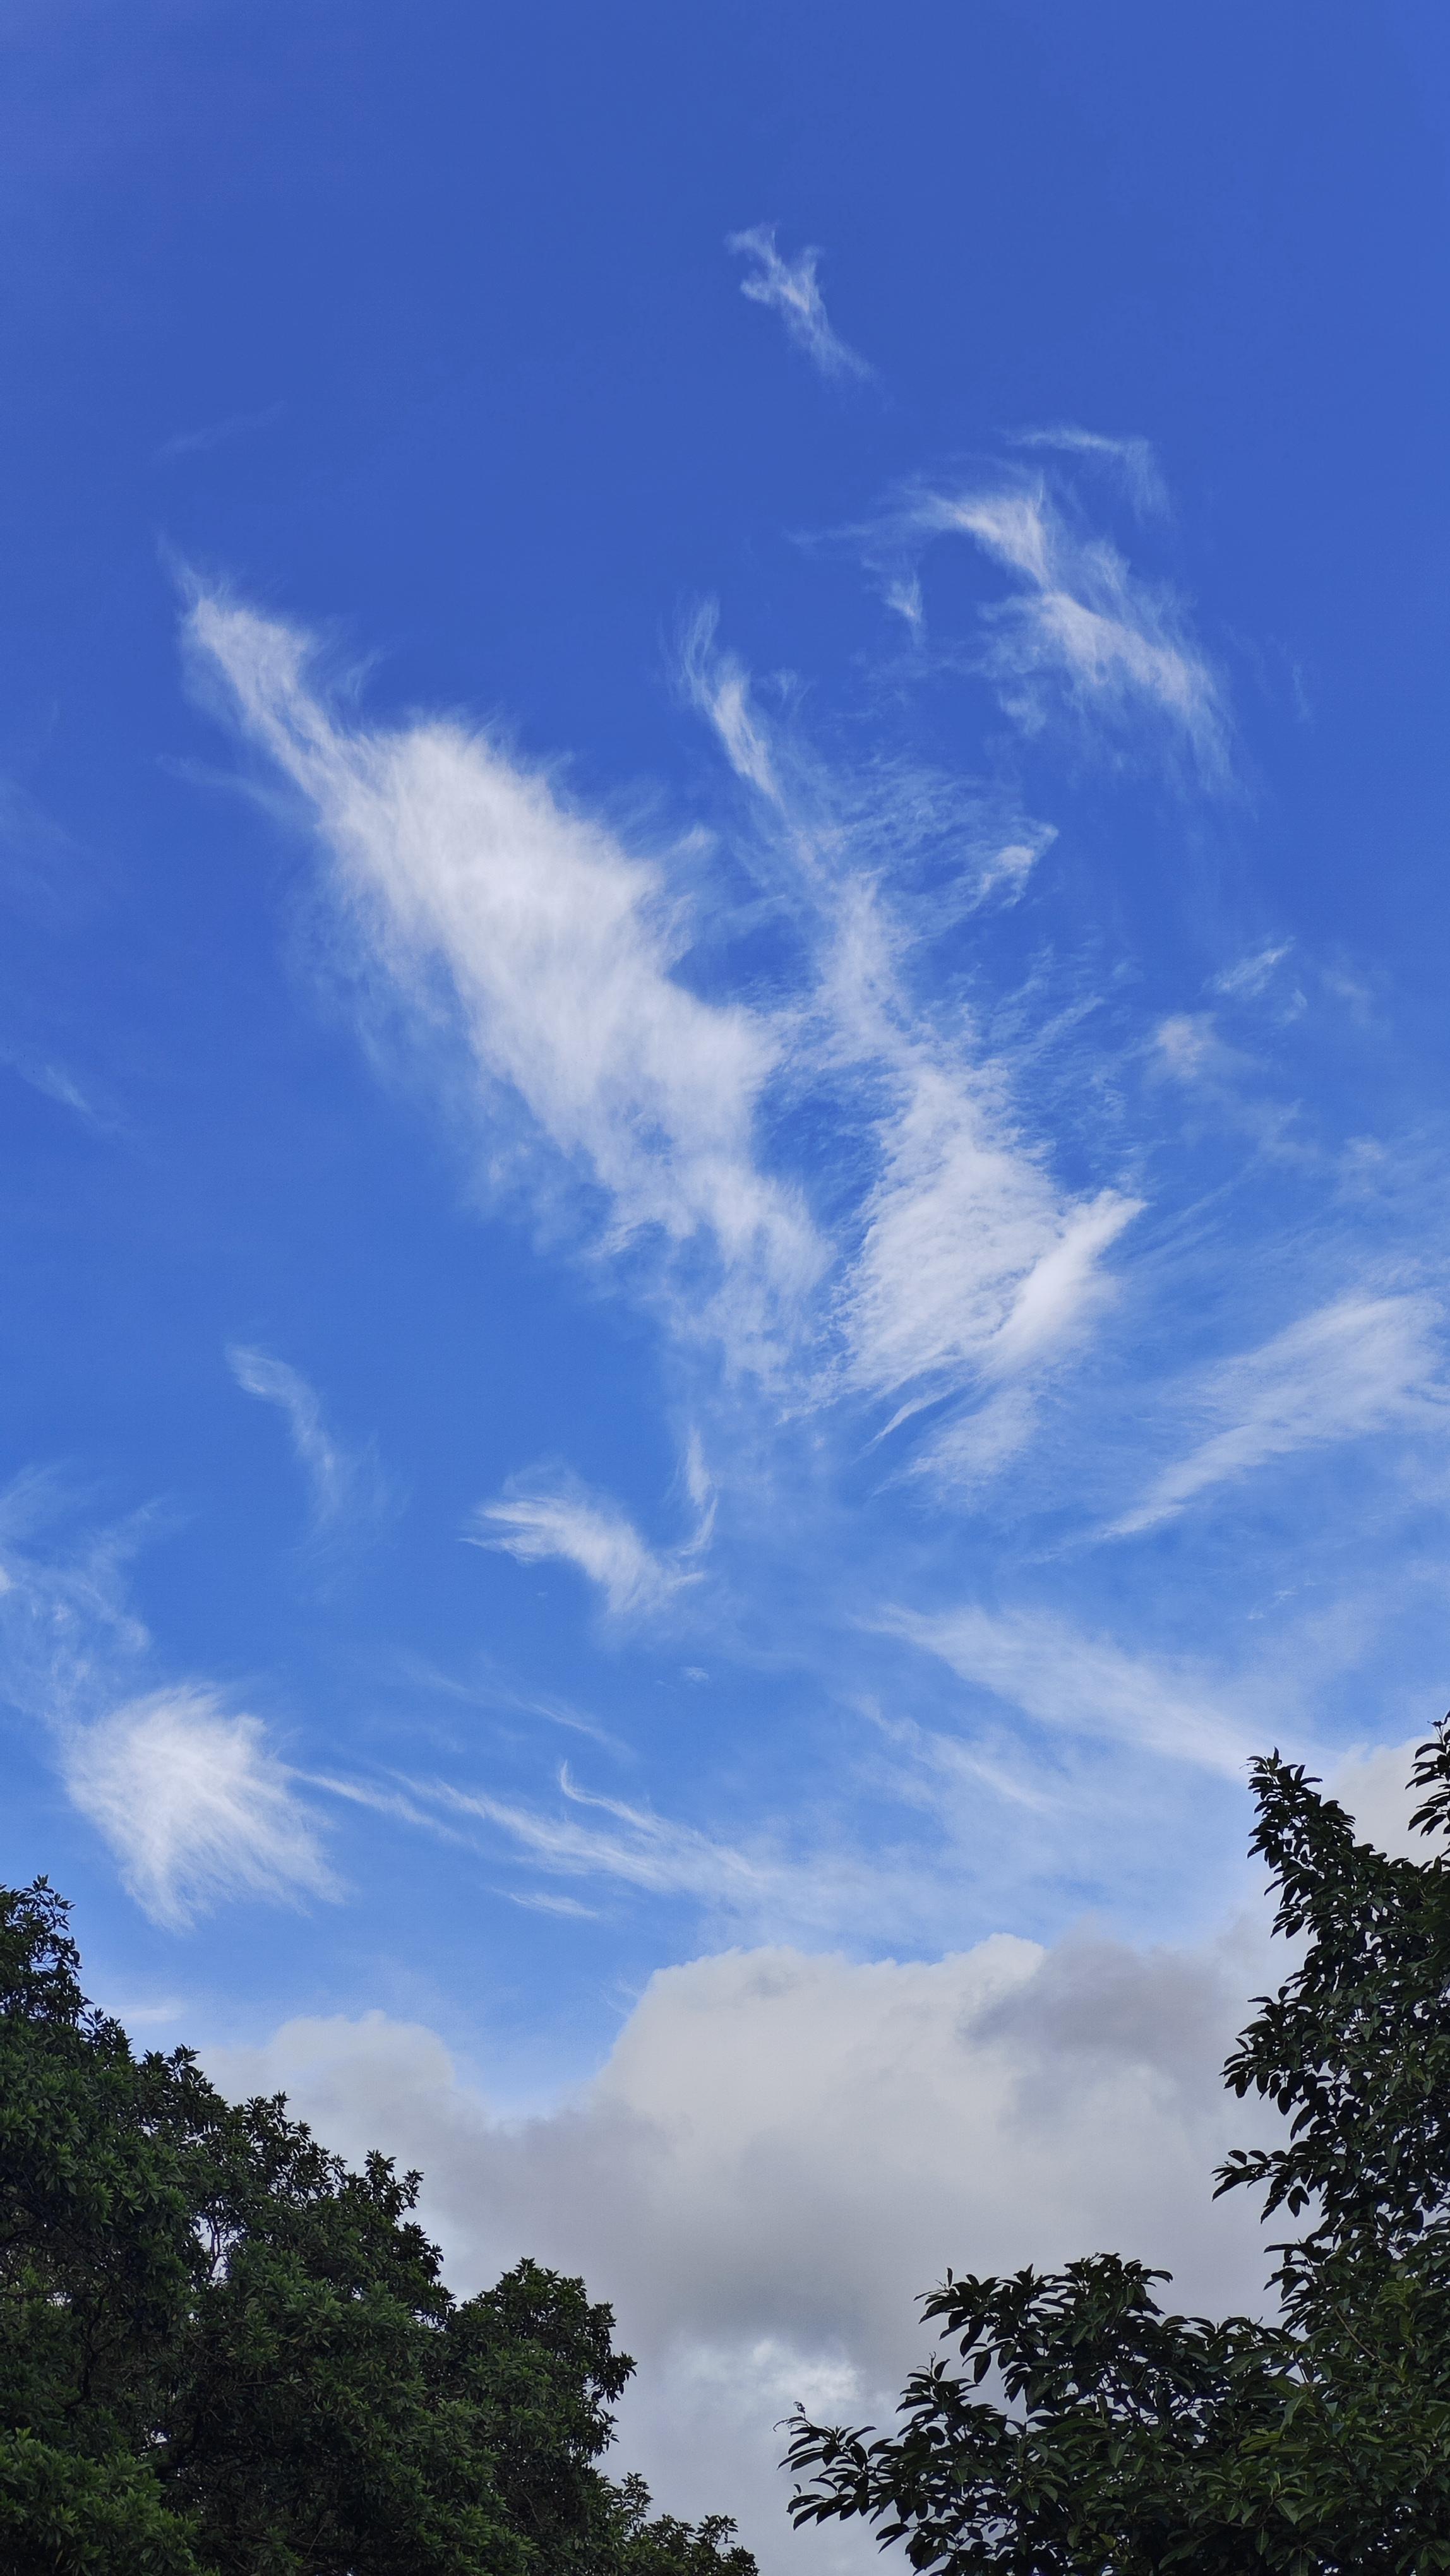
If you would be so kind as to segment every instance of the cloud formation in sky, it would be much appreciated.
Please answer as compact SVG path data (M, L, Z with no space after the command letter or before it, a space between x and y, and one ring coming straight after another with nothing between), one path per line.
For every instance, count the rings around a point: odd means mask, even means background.
M673 972L681 942L658 867L628 855L607 828L566 807L544 777L525 771L485 736L437 719L393 729L347 729L308 682L309 641L295 630L208 595L191 610L191 639L229 683L244 726L307 798L336 873L337 891L376 960L423 1023L450 1029L472 1056L481 1109L503 1088L525 1107L536 1133L605 1198L607 1231L618 1241L652 1231L681 1253L708 1241L728 1291L731 1325L744 1341L766 1332L781 1303L795 1301L819 1270L820 1252L798 1194L759 1170L753 1131L760 1097L780 1054L780 1040L760 1015L741 1004L704 1001Z
M773 869L804 939L805 981L784 1010L768 1015L754 999L701 998L679 978L666 879L484 738L429 720L392 730L345 726L312 686L305 636L206 595L191 610L191 639L228 681L244 727L307 795L345 904L375 957L424 1027L451 1021L488 1086L479 1097L489 1160L501 1154L497 1093L504 1085L562 1156L608 1194L607 1242L650 1233L696 1265L673 1279L670 1311L687 1335L711 1324L739 1361L836 1336L845 1384L887 1396L920 1379L953 1384L1025 1369L1078 1326L1102 1291L1098 1263L1138 1205L1111 1187L1074 1201L1052 1182L1044 1152L1021 1138L1002 1068L984 1060L959 1021L949 1034L902 975L907 933L893 914L871 846L884 820L874 808L864 850L831 824L832 782L761 715L740 662L716 650L708 619L688 639L685 673L738 775L760 798ZM768 1099L834 1084L850 1070L878 1112L856 1180L856 1208L830 1244L803 1177L767 1156L759 1130ZM985 853L979 883L1018 882L1050 835L1028 829ZM898 790L895 828L910 830L911 788ZM713 1247L714 1276L700 1279L700 1238Z
M1058 453L1103 462L1121 479L1141 518L1166 516L1170 507L1169 494L1151 441L1141 436L1116 437L1069 424L1041 427L1018 432L1011 443L1018 448Z
M557 1479L548 1486L520 1486L507 1495L478 1507L469 1536L474 1544L504 1551L524 1564L558 1558L572 1564L601 1591L612 1615L645 1615L663 1608L684 1585L700 1580L687 1551L666 1557L650 1548L626 1513L609 1498L591 1495L571 1479Z
M1258 1739L1243 1715L1205 1680L1179 1672L1148 1656L1127 1653L1111 1641L1084 1633L1060 1618L1036 1609L999 1613L971 1604L930 1615L895 1612L891 1627L948 1664L963 1680L986 1689L1046 1727L1130 1745L1240 1779Z
M838 336L829 321L817 278L820 250L806 247L792 260L782 257L776 246L775 227L761 225L729 235L726 248L754 263L741 282L742 295L779 313L790 338L827 378L866 377L873 373L867 362Z
M864 540L889 597L919 625L922 611L913 568L927 546L946 536L966 537L1013 585L1005 597L984 603L978 613L986 635L974 666L994 684L1006 713L1028 734L1038 734L1057 712L1128 752L1146 740L1167 751L1187 751L1196 780L1212 789L1227 785L1230 773L1228 713L1222 681L1191 632L1182 605L1165 585L1141 578L1110 538L1084 527L1068 493L1056 489L1046 475L998 474L954 490L920 484ZM1070 444L1068 432L1050 433L1053 446Z
M251 1346L232 1345L226 1355L233 1374L243 1391L275 1406L284 1416L295 1452L310 1484L314 1525L321 1533L349 1520L377 1516L385 1499L374 1459L347 1449L329 1428L319 1396L299 1371L277 1358Z
M244 1896L275 1902L337 1893L317 1832L255 1717L228 1714L214 1691L182 1686L152 1693L69 1735L63 1750L63 1773L72 1801L104 1836L119 1860L124 1881L137 1902L156 1922L178 1929L222 1900Z
M988 2271L1110 2247L1174 2267L1176 2299L1212 2307L1257 2303L1267 2265L1249 2207L1210 2199L1212 2164L1253 2129L1253 2113L1224 2099L1218 2069L1264 1961L1249 1929L1216 1948L1147 1952L1084 1935L1048 1948L1000 1936L948 1958L861 1964L784 1947L729 1952L655 1974L596 2078L552 2113L505 2119L462 2078L433 2031L383 2017L288 2022L262 2049L206 2051L208 2065L232 2093L283 2087L324 2138L356 2156L376 2142L425 2172L424 2216L442 2233L454 2280L480 2286L523 2251L583 2274L618 2310L622 2338L642 2365L623 2415L623 2442L672 2508L695 2514L726 2495L770 2576L798 2563L819 2575L877 2563L870 2539L816 2549L789 2536L775 2426L799 2396L856 2419L889 2410L904 2374L930 2349L913 2301L951 2265Z
M717 650L709 614L692 627L683 661L690 696L711 723L737 776L760 797L777 869L808 925L816 983L806 1000L821 1072L851 1073L877 1112L833 1307L846 1383L877 1397L993 1380L1026 1368L1077 1329L1105 1292L1099 1261L1139 1209L1139 1201L1110 1187L1076 1202L1053 1181L1048 1156L1024 1137L1007 1068L980 1045L961 1011L944 1019L905 971L915 944L909 913L894 909L880 849L909 843L933 814L930 783L909 775L895 782L891 801L870 805L857 828L842 818L835 784L764 716L737 655ZM1015 896L1053 834L1021 821L1015 834L982 852L974 900L1002 887Z
M1361 1438L1396 1422L1424 1422L1447 1398L1438 1374L1440 1307L1426 1295L1346 1296L1314 1311L1259 1348L1216 1365L1194 1392L1191 1408L1216 1428L1156 1478L1140 1502L1113 1524L1112 1535L1133 1536L1161 1525L1210 1492L1308 1448Z

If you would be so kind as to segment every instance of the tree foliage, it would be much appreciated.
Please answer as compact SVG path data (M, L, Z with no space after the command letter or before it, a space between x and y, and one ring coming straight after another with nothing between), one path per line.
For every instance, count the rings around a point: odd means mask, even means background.
M790 2463L803 2478L791 2506L797 2523L864 2516L920 2570L1039 2576L1427 2576L1450 2567L1450 1854L1450 1719L1419 1752L1411 1784L1426 1793L1413 1823L1441 1843L1423 1862L1388 1857L1355 1837L1351 1818L1299 1768L1273 1756L1255 1765L1256 1835L1280 1895L1275 1930L1305 1945L1301 1965L1258 2010L1224 2069L1234 2094L1259 2094L1286 2115L1280 2144L1230 2156L1216 2187L1262 2189L1265 2213L1305 2222L1275 2253L1273 2319L1213 2321L1164 2313L1154 2291L1168 2276L1115 2256L1084 2258L1057 2275L948 2279L925 2303L947 2350L908 2382L894 2434L793 2422Z
M598 2466L632 2362L613 2348L611 2310L589 2301L583 2285L524 2261L486 2294L458 2303L441 2280L439 2254L411 2215L419 2182L376 2154L354 2173L287 2115L283 2097L226 2104L187 2051L136 2058L122 2029L85 2002L63 1902L43 1882L0 1894L0 2565L13 2576L754 2576L754 2562L719 2516L694 2527L652 2516L641 2481L612 2482Z

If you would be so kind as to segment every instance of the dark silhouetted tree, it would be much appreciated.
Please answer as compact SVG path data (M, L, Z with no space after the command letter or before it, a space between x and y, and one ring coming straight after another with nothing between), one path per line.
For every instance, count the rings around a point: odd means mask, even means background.
M1442 1845L1421 1862L1387 1857L1355 1836L1350 1816L1277 1755L1255 1765L1256 1836L1279 1893L1276 1931L1306 1943L1302 1964L1259 2009L1224 2071L1234 2093L1261 2095L1287 2116L1279 2144L1230 2156L1217 2188L1261 2188L1265 2214L1305 2222L1276 2252L1272 2322L1165 2315L1154 2292L1167 2275L1110 2255L1080 2260L1059 2274L948 2278L926 2303L948 2349L907 2384L895 2434L793 2423L796 2523L864 2516L920 2570L1057 2576L1423 2576L1450 2568L1450 1855L1450 1719L1419 1752L1411 1784L1426 1793L1413 1822Z
M652 2517L640 2481L611 2482L598 2465L612 2435L611 2409L634 2365L612 2347L612 2315L576 2282L524 2262L484 2295L458 2303L441 2281L439 2255L411 2215L418 2181L376 2154L355 2174L288 2116L283 2098L228 2105L186 2051L136 2058L121 2027L86 2004L63 1904L44 1883L0 1894L0 2564L9 2576L754 2576L754 2562L718 2516L695 2527Z

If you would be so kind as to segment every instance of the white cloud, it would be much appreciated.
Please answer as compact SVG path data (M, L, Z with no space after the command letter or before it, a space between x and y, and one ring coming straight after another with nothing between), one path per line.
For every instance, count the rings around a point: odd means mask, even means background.
M1139 514L1144 518L1167 515L1170 500L1151 441L1141 436L1115 437L1066 424L1016 433L1011 442L1017 448L1049 451L1088 458L1108 464L1121 478Z
M318 1395L301 1373L279 1359L254 1348L237 1345L228 1348L227 1359L240 1388L279 1409L286 1420L295 1453L310 1481L315 1525L323 1530L357 1514L376 1514L384 1500L374 1461L345 1448L329 1430Z
M1240 1779L1256 1744L1252 1726L1197 1673L1127 1652L1109 1640L1092 1637L1047 1612L994 1613L970 1603L935 1615L896 1610L880 1624L943 1661L963 1679L988 1691L1046 1727L1126 1744Z
M48 1525L64 1517L71 1501L58 1479L37 1470L18 1475L0 1494L0 1687L7 1702L54 1729L83 1725L115 1701L118 1677L140 1670L151 1641L127 1598L127 1564L147 1524L142 1514L102 1532L91 1531L64 1552L54 1545L43 1553L36 1543Z
M679 672L686 698L709 719L734 773L773 804L782 805L784 798L767 732L753 705L749 674L737 654L717 646L718 608L714 601L699 604L686 624L679 643Z
M756 1011L700 999L673 972L682 939L659 873L484 736L438 720L388 730L347 729L309 685L310 642L300 633L212 596L198 597L187 622L193 646L228 683L244 728L305 794L333 864L338 891L368 948L422 1028L462 1035L488 1112L501 1093L523 1104L536 1132L607 1198L613 1241L649 1233L679 1254L711 1247L728 1296L725 1310L695 1290L678 1314L710 1313L743 1348L767 1332L782 1307L792 1309L818 1273L822 1256L797 1193L757 1169L752 1138L757 1106L780 1057L781 1039Z
M189 432L180 432L170 437L155 450L157 463L168 463L193 454L205 454L222 445L273 426L283 418L286 407L283 402L277 401L257 411L228 416Z
M99 1109L64 1065L19 1049L0 1048L0 1062L9 1066L21 1080L43 1096L72 1111L90 1125L102 1129L114 1123Z
M1276 967L1292 952L1292 940L1266 946L1246 956L1231 968L1227 968L1213 979L1213 989L1229 998L1242 999L1257 997L1268 983Z
M931 2348L914 2302L948 2267L1005 2270L1111 2247L1173 2268L1176 2299L1212 2310L1256 2302L1268 2264L1243 2197L1213 2204L1210 2171L1229 2145L1251 2138L1255 2114L1224 2098L1218 2070L1264 1963L1248 1939L1195 1953L1151 1952L1080 1934L1048 1950L1002 1935L948 1958L865 1964L779 1947L702 1958L653 1976L596 2079L543 2114L506 2118L460 2075L433 2031L383 2019L289 2022L264 2049L206 2052L208 2066L231 2093L283 2088L324 2137L355 2158L377 2143L424 2171L424 2217L440 2233L460 2287L480 2286L522 2253L583 2273L595 2295L610 2298L641 2371L622 2409L620 2460L643 2468L671 2510L735 2510L767 2576L875 2565L875 2547L848 2534L792 2537L785 2515L778 2424L797 2396L828 2413L882 2417L907 2370Z
M147 1524L144 1514L48 1556L20 1545L65 1511L68 1499L53 1479L32 1475L17 1479L0 1499L0 1696L48 1731L68 1796L116 1852L128 1891L154 1919L177 1927L226 1897L245 1896L281 1901L336 1892L314 1828L256 1718L227 1714L216 1691L194 1684L144 1690L152 1643L126 1598L127 1562Z
M886 579L899 587L903 550L943 535L964 535L1015 583L1014 593L980 612L990 634L978 666L996 682L1005 710L1028 731L1041 729L1055 698L1077 717L1125 735L1149 722L1189 749L1203 781L1221 785L1228 774L1227 721L1220 683L1202 650L1190 639L1181 607L1167 590L1139 578L1110 540L1082 532L1043 480L1023 477L953 493L921 490L895 516L872 544L886 559Z
M592 1495L570 1480L556 1480L551 1486L513 1489L506 1496L476 1508L474 1528L467 1534L473 1544L506 1552L522 1563L562 1560L571 1563L603 1592L610 1612L617 1617L658 1613L686 1585L700 1580L698 1571L680 1559L653 1551L624 1511L609 1498Z
M227 677L246 728L309 797L341 891L374 954L425 1025L461 1028L478 1074L522 1103L568 1165L588 1172L612 1201L611 1242L646 1232L674 1247L672 1315L683 1331L718 1328L735 1356L763 1364L834 1331L839 1362L815 1386L888 1395L919 1379L943 1386L1029 1367L1062 1346L1102 1292L1099 1259L1138 1205L1110 1188L1082 1201L1066 1198L1017 1128L1003 1068L976 1060L959 1013L939 1027L903 971L914 942L883 888L883 856L945 833L957 849L960 814L942 815L930 782L901 777L859 804L764 720L739 661L715 648L713 616L697 617L682 652L686 687L711 720L736 773L758 793L763 848L803 943L803 988L774 1020L745 1005L704 1002L679 982L663 877L482 737L422 720L395 731L346 729L310 686L306 638L209 596L190 615L193 641ZM819 1091L851 1070L856 1104L876 1098L881 1114L857 1144L856 1207L842 1218L844 1263L826 1300L817 1296L828 1261L799 1189L758 1166L754 1129L767 1090ZM620 1605L660 1593L663 1578L601 1507L553 1495L522 1497L509 1525L527 1548L572 1554ZM1020 818L1016 829L982 835L964 908L1018 891L1051 833ZM700 1273L701 1241L714 1245L715 1273ZM314 1438L300 1393L293 1419Z
M817 279L820 250L807 247L793 260L783 259L776 247L775 228L761 225L728 236L726 248L756 263L741 283L741 294L779 313L790 338L827 377L865 377L873 373L867 362L839 338L829 323Z
M942 1876L922 1869L919 1852L873 1849L863 1857L822 1838L813 1848L795 1848L780 1836L734 1842L645 1807L581 1789L565 1767L558 1777L563 1804L552 1809L444 1782L410 1779L393 1788L340 1777L318 1778L316 1785L409 1822L455 1836L472 1822L502 1836L520 1859L553 1877L592 1882L603 1892L613 1886L656 1897L691 1899L717 1921L738 1924L754 1932L900 1933L941 1916Z
M1422 1421L1445 1400L1437 1376L1439 1307L1425 1295L1351 1296L1324 1305L1259 1348L1220 1365L1194 1392L1193 1410L1221 1426L1156 1478L1141 1502L1112 1525L1111 1535L1131 1535L1156 1527L1208 1492L1312 1446L1366 1436L1398 1422Z
M285 1900L336 1892L312 1823L295 1796L290 1776L267 1747L264 1730L252 1716L226 1714L215 1692L181 1685L137 1699L67 1738L62 1767L71 1799L106 1838L120 1861L127 1890L156 1921L177 1928L225 1897L246 1896Z
M884 1170L865 1206L860 1251L841 1306L855 1380L883 1392L919 1381L957 1380L964 1371L999 1377L1038 1359L1078 1328L1103 1284L1095 1265L1142 1204L1110 1190L1076 1206L1064 1200L1041 1163L1016 1141L988 1077L976 1098L960 1070L919 1061L906 1075L902 1105L883 1129Z
M1369 1840L1388 1855L1425 1863L1437 1851L1436 1839L1410 1830L1410 1819L1423 1800L1424 1792L1409 1787L1411 1770L1422 1735L1400 1744L1356 1752L1339 1762L1326 1780L1326 1791L1349 1810L1361 1838Z
M807 1011L822 1068L854 1075L857 1097L882 1101L874 1127L875 1169L854 1211L853 1240L834 1300L846 1386L876 1396L945 1388L1027 1369L1067 1342L1107 1292L1098 1261L1142 1204L1111 1189L1075 1203L1055 1185L1045 1160L1020 1135L1005 1067L973 1053L971 1026L959 1012L942 1028L907 982L912 931L893 911L883 886L882 845L911 844L935 809L930 784L914 776L892 782L886 807L873 805L859 834L806 761L773 737L737 657L716 650L713 611L693 622L682 659L688 693L713 724L736 773L759 791L776 834L779 874L813 925L815 987ZM1054 834L1022 819L1015 833L980 848L968 910L999 889L1015 896Z
M1239 1066L1242 1060L1219 1039L1211 1013L1180 1013L1167 1016L1152 1032L1158 1070L1187 1086L1221 1080Z

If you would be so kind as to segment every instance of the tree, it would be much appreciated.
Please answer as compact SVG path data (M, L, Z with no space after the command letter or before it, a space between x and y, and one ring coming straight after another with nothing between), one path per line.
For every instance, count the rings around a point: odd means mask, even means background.
M999 2570L1022 2576L1425 2576L1450 2567L1450 1854L1450 1718L1418 1753L1411 1784L1427 1793L1412 1822L1442 1845L1422 1862L1389 1858L1354 1836L1352 1821L1303 1771L1273 1756L1253 1766L1258 1819L1252 1847L1268 1860L1279 1895L1275 1931L1307 1942L1301 1965L1258 2010L1224 2070L1231 2091L1262 2096L1287 2116L1279 2145L1231 2155L1216 2188L1261 2188L1265 2214L1305 2220L1301 2234L1274 2246L1274 2318L1212 2321L1163 2313L1154 2289L1169 2276L1107 2254L1078 2261L1056 2276L948 2277L925 2304L948 2350L907 2382L896 2433L793 2422L789 2463L806 2479L791 2502L796 2524L864 2516L921 2571Z
M597 2465L612 2436L611 2409L634 2365L613 2347L611 2310L589 2301L583 2285L524 2261L485 2295L457 2303L441 2281L439 2253L411 2216L419 2182L377 2154L352 2173L275 2099L226 2104L187 2051L136 2058L122 2029L85 2002L63 1902L44 1883L0 1894L0 2564L14 2576L440 2576L756 2576L728 2521L653 2519L641 2481L610 2481Z

